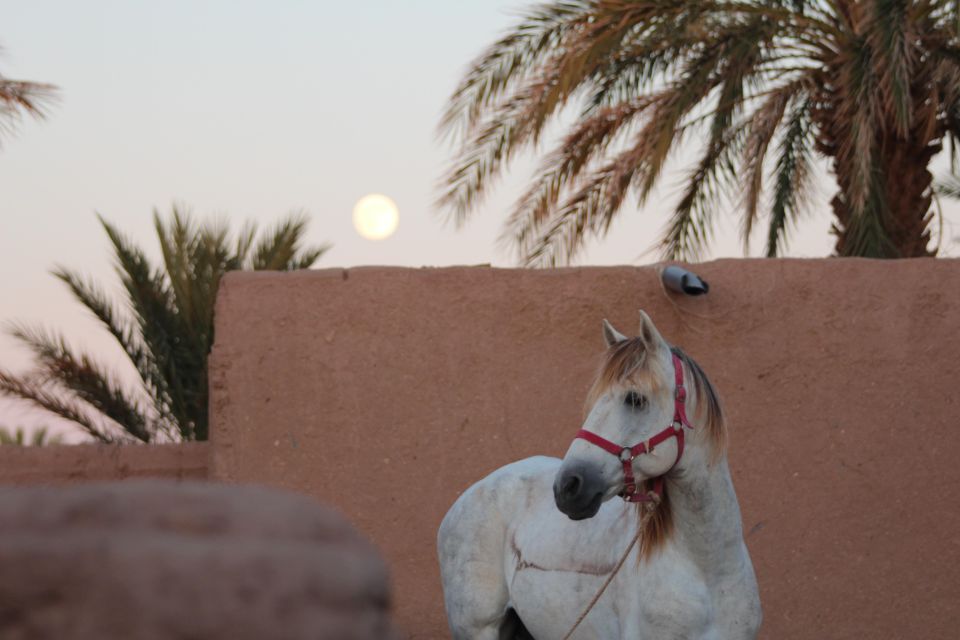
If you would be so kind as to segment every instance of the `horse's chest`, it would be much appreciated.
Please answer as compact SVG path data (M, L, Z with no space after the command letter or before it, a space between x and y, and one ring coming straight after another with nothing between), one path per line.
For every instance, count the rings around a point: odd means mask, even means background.
M709 635L713 617L710 593L699 572L683 559L662 556L656 560L636 570L634 574L619 582L615 596L624 615L623 638L697 638Z
M620 583L617 594L622 606L628 607L630 612L624 619L636 621L637 629L623 632L622 638L659 638L736 639L755 638L761 617L755 581L751 571L735 572L723 575L713 575L713 580L708 584L702 571L684 555L664 553L636 575L636 581L631 585L628 580Z
M711 605L707 588L683 560L657 561L639 566L631 556L585 619L574 638L671 639L708 637L711 620ZM594 565L581 566L576 570L548 570L535 564L521 563L513 574L511 588L514 606L535 637L562 637L602 586L610 572L598 571Z

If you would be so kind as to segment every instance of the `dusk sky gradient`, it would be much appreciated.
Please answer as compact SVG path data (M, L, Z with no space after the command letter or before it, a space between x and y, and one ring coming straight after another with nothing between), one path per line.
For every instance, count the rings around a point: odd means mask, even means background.
M317 268L372 264L413 266L490 263L510 267L513 257L496 242L502 221L535 163L522 158L464 230L452 229L432 207L436 183L453 150L436 139L435 128L445 101L469 62L511 24L525 4L517 1L425 0L349 2L263 1L41 1L0 3L0 74L59 85L62 97L45 122L25 121L15 136L0 141L0 318L61 328L71 341L128 374L119 350L48 270L64 264L115 288L110 252L94 212L102 213L156 257L151 211L182 203L200 217L215 213L232 221L235 228L249 218L267 227L289 211L305 210L310 216L309 240L334 244ZM641 264L657 261L653 248L678 193L684 173L673 170L641 212L631 203L604 242L592 242L577 264ZM392 238L377 242L361 239L353 228L350 211L357 200L368 193L388 194L400 208L400 226ZM834 186L824 170L808 223L791 237L790 256L825 256L831 252L827 198ZM711 257L743 256L734 216L725 217ZM26 353L5 335L0 337L0 365L20 371L30 363ZM0 400L0 425L33 424L37 417ZM947 228L946 255L958 254L951 227ZM957 205L945 202L948 222L960 219Z

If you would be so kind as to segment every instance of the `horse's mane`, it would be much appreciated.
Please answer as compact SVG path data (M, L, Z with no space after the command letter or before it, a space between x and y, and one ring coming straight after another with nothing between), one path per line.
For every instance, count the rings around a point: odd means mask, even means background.
M678 356L692 377L694 395L697 403L696 415L690 416L693 427L705 430L711 447L711 461L715 462L726 452L727 440L727 432L725 418L721 402L715 388L699 364L679 347L671 346L671 352ZM684 381L689 390L689 382Z
M617 342L608 349L599 373L588 394L586 406L587 410L612 386L628 378L635 380L643 379L655 394L663 392L665 381L672 380L672 372L662 371L656 360L647 356L647 346L643 338L637 337ZM720 400L714 387L698 363L680 348L672 345L671 350L682 362L686 371L685 384L688 390L688 398L693 397L696 402L696 411L687 417L695 429L704 431L711 449L711 463L715 462L725 453L727 437L725 420ZM668 491L665 484L660 503L636 503L641 529L641 542L640 559L648 558L668 540L673 531L673 519ZM653 490L652 481L647 480L644 487L648 492ZM650 504L655 504L650 512Z

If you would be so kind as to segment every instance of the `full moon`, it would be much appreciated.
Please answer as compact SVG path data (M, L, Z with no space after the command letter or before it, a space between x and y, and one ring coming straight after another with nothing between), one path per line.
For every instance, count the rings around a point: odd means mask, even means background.
M355 205L353 209L353 223L358 233L363 237L370 240L379 240L384 239L392 235L398 226L399 218L399 211L393 200L386 196L378 194L373 194L362 197Z

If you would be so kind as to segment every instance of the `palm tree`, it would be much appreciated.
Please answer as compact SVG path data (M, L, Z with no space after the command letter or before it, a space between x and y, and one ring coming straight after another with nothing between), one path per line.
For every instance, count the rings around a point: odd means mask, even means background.
M827 160L839 187L832 201L837 255L892 258L930 255L931 179L927 166L947 138L953 147L960 129L960 8L955 0L593 0L566 0L537 6L473 63L448 102L439 130L456 141L460 150L443 178L439 203L453 220L462 224L518 152L536 148L551 123L564 122L565 107L579 104L579 116L549 154L509 216L503 234L528 264L549 265L571 261L589 236L603 236L630 195L642 204L657 183L668 157L686 140L699 136L698 153L659 245L665 258L698 258L709 243L719 202L739 199L744 244L762 217L766 225L766 256L781 255L789 228L801 219L817 157Z
M61 266L53 272L118 341L139 376L140 388L130 389L89 356L71 349L64 338L56 332L12 324L11 334L33 351L38 363L36 370L21 376L0 369L0 393L29 402L75 424L99 441L207 440L208 433L207 359L214 339L214 303L220 279L227 271L243 269L264 270L292 270L309 268L329 247L301 247L308 220L302 215L292 215L258 239L255 225L248 222L234 239L225 224L213 222L200 225L175 207L167 224L155 211L154 220L164 266L156 269L140 249L103 218L99 219L111 242L129 313L121 312L98 285Z
M48 106L54 102L57 95L57 88L53 85L28 81L14 80L8 79L0 73L0 136L12 133L21 120L24 114L40 119L46 117Z
M27 436L27 432L23 427L19 427L12 429L0 426L0 445L25 446L46 446L62 444L63 439L63 435L50 435L48 429L43 427L33 430L30 436Z

